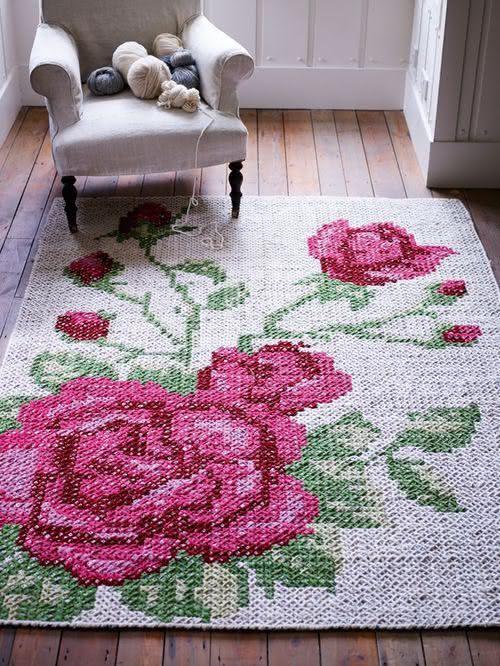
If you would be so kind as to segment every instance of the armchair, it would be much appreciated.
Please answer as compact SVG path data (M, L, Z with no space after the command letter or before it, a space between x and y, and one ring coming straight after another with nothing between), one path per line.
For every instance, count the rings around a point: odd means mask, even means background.
M53 154L56 168L62 179L66 213L70 230L77 231L76 176L97 176L174 171L229 163L233 218L239 216L243 162L246 156L247 131L239 117L237 87L240 81L251 76L254 66L252 58L240 45L214 26L201 12L201 0L84 0L42 0L42 21L37 30L30 61L30 78L33 89L45 97L49 115ZM146 101L135 98L129 89L111 97L97 97L90 95L84 84L90 72L111 62L112 53L119 44L132 39L141 43L151 52L154 37L163 31L178 34L195 57L200 73L203 104L206 111L188 114L180 110L161 110L154 100ZM212 118L207 125L207 112Z

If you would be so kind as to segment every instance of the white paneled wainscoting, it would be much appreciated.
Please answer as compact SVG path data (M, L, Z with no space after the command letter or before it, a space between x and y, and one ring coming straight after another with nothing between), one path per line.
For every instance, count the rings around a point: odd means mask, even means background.
M266 108L317 108L400 109L403 105L405 78L409 56L414 0L204 0L204 11L213 22L244 45L256 59L255 77L241 86L242 106Z
M401 109L403 104L405 80L409 54L414 0L204 0L204 11L214 23L243 44L256 59L256 72L253 78L241 86L241 102L244 107L277 108L316 108ZM38 21L38 0L0 0L4 5L8 6L22 32L16 35L17 70L22 104L43 103L30 89L27 66L32 42Z
M500 187L500 0L416 0L413 32L404 108L413 143L428 185L435 187Z

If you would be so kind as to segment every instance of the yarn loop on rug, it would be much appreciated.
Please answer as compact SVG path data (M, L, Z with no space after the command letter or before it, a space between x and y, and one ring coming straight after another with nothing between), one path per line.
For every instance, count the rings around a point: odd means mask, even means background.
M124 89L125 83L120 72L112 67L102 67L92 72L87 79L87 85L89 89L93 94L98 96L113 95L119 93Z

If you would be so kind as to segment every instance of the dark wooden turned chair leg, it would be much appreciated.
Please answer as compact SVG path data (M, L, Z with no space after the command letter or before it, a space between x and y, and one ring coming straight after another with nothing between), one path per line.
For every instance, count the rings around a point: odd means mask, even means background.
M65 208L69 229L72 234L78 231L77 222L77 208L76 204L77 194L77 190L74 185L76 181L75 176L64 176L61 180L63 185L62 192L65 202Z
M243 161L236 161L229 164L230 173L229 174L229 181L231 188L230 194L232 203L232 218L236 220L239 216L240 208L240 204L242 196L241 188L243 181L243 174L241 173L243 166Z

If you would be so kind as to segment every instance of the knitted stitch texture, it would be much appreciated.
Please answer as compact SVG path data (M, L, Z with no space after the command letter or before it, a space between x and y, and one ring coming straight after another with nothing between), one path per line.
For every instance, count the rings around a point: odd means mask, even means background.
M54 203L19 320L0 373L0 622L79 626L166 626L231 628L436 627L497 624L500 620L498 517L498 406L499 298L490 268L466 210L456 201L308 198L247 198L238 223L227 222L227 199L207 196L188 220L201 228L191 235L177 231L185 216L185 198L80 200L80 234L67 234L62 199ZM216 223L226 238L222 250L210 249L202 236Z

